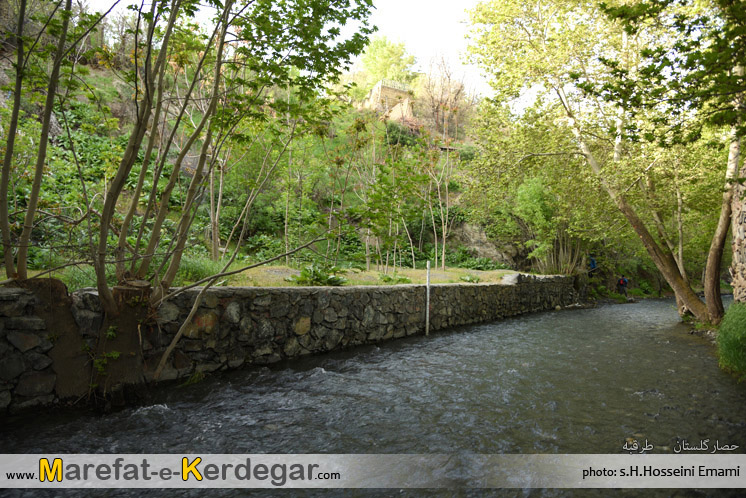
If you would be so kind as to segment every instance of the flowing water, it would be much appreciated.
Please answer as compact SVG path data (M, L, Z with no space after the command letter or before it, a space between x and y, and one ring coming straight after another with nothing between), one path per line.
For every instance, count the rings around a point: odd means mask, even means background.
M196 385L160 390L153 404L104 415L39 415L11 421L0 430L1 453L519 453L621 453L626 438L647 439L657 453L670 453L678 440L716 440L746 448L746 387L718 369L714 347L679 322L672 300L650 300L634 304L601 306L595 309L543 313L305 359L264 368L249 369L211 377Z

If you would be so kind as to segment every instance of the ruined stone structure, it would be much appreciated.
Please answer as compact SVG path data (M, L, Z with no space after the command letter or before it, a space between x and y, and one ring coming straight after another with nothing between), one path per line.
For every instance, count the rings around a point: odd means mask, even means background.
M385 79L378 82L371 90L362 105L363 108L374 110L382 114L388 119L394 120L413 119L413 97L407 85L394 81Z

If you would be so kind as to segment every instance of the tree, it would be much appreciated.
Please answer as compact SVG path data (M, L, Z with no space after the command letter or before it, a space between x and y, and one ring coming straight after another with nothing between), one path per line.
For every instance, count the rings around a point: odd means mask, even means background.
M387 79L397 81L403 83L409 83L414 80L415 75L412 70L415 60L414 56L407 54L404 43L396 43L389 40L384 36L377 36L371 40L361 58L362 64L374 83L382 79Z
M584 171L583 157L577 153L574 141L561 124L564 111L555 103L540 100L518 115L505 103L484 101L478 114L474 134L482 152L467 166L468 187L464 204L469 206L471 216L481 220L494 238L513 241L527 250L532 269L538 272L573 274L579 270L584 252L593 248L606 246L610 252L616 251L631 234L624 226L623 219L599 188L596 179Z
M572 86L572 82L580 77L600 84L612 76L598 60L616 60L629 71L635 71L639 59L638 45L646 42L641 39L630 39L626 33L607 19L595 6L587 2L570 0L557 0L550 3L523 4L511 1L480 4L471 15L477 31L477 43L471 47L474 58L493 74L493 85L501 98L516 98L521 91L535 85L554 95L563 111L566 129L571 132L580 153L601 187L619 210L640 239L648 254L675 293L681 313L692 312L701 322L718 321L721 317L716 313L711 313L694 292L682 273L670 248L655 236L635 205L636 199L624 185L625 177L617 172L631 171L630 152L625 130L630 118L630 110L624 106L610 105L600 98L593 98Z
M32 232L42 185L53 118L53 110L60 82L60 74L63 66L73 66L68 54L85 39L101 20L103 16L92 16L79 12L76 22L72 22L73 10L71 0L50 5L42 5L40 17L27 22L27 1L21 0L17 14L16 31L13 37L16 52L15 81L12 113L8 125L8 139L5 151L0 182L0 229L2 233L4 260L7 276L22 279L27 278L27 262ZM8 192L14 156L20 109L23 101L24 85L31 83L32 87L46 86L44 103L40 113L41 127L36 153L33 180L25 208L23 226L16 245L19 251L15 260L12 253L13 243L8 210ZM40 58L46 60L52 59L48 75L38 64ZM25 36L28 29L38 30L31 36ZM45 21L38 27L38 20Z
M458 139L459 135L459 129L464 127L468 121L469 116L477 102L477 97L473 94L469 94L465 86L463 78L458 78L442 56L437 62L431 62L428 73L419 77L419 97L432 120L432 128L445 139L452 137Z
M743 34L746 28L745 5L742 1L718 0L704 7L687 0L653 0L629 6L603 6L609 15L620 20L632 35L654 27L664 30L665 35L645 52L639 78L632 78L623 70L617 69L617 80L608 86L611 98L633 102L638 109L664 108L661 121L669 126L674 142L689 142L699 136L704 125L728 127L728 158L722 197L720 218L709 250L705 294L710 314L718 318L723 313L719 287L720 263L728 231L732 219L734 294L737 300L746 299L746 268L743 253L743 204L742 189L737 179L744 176L738 169L741 142L746 126L742 116L745 103L746 83L743 64L746 46ZM690 119L692 112L696 112L697 120ZM660 135L646 138L661 140Z
M117 268L117 279L124 283L134 278L154 280L152 304L160 303L174 279L211 172L231 137L237 141L247 120L263 121L278 108L310 121L318 118L301 106L284 106L268 93L274 87L286 87L292 81L301 102L310 102L348 67L352 56L361 52L372 30L365 21L372 5L369 0L299 0L278 4L269 0L210 2L217 12L212 34L191 33L179 27L182 20L194 16L198 3L192 0L172 0L152 3L134 10L134 27L122 29L121 44L132 37L132 65L123 61L125 82L131 88L136 117L101 206L96 213L98 236L90 255L96 272L99 295L107 313L117 313L117 305L107 282L107 267L113 262ZM23 230L16 244L8 223L7 196L13 163L13 147L6 148L0 196L3 201L0 212L6 268L12 277L15 262L19 279L26 277L27 250L38 209L34 200L42 188L47 134L61 69L69 52L91 30L82 23L71 28L71 1L48 14L46 21L54 38L52 72L44 78L48 84L42 122L42 135L36 160L37 166ZM168 237L164 237L167 214L175 202L178 206L178 222ZM342 40L339 27L350 20L361 21L359 32ZM192 168L188 187L174 199L186 163ZM23 22L18 22L18 61L24 60ZM138 213L147 178L152 182L143 216ZM124 207L123 190L134 182L136 186ZM18 124L18 113L11 118L10 128ZM24 79L23 66L18 66L17 78ZM13 262L13 245L20 246Z
M352 73L348 73L344 78L344 83L354 85L349 94L355 101L362 101L377 82L383 79L391 80L406 84L412 83L416 76L412 68L415 62L415 57L407 53L404 43L395 43L382 36L376 36L370 41L361 58L362 68Z

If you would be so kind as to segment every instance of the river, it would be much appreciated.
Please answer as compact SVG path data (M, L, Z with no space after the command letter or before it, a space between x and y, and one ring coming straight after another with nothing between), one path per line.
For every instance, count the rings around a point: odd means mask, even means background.
M671 453L678 440L699 441L705 439L746 447L746 387L718 369L715 348L680 323L672 300L649 300L627 305L607 305L592 309L541 313L317 357L212 376L195 385L158 390L151 404L104 415L74 413L27 416L4 425L0 441L3 453L528 453L620 453L627 437L649 441L657 453Z

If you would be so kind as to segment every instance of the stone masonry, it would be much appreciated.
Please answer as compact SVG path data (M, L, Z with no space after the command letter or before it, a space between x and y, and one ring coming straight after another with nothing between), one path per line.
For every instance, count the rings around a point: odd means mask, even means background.
M420 285L386 286L267 288L215 288L209 290L173 352L159 380L181 379L214 371L263 364L424 333L425 319L425 286ZM47 405L87 394L60 390L60 385L76 385L111 393L128 384L142 384L153 380L153 374L163 354L189 313L198 290L189 290L164 303L156 310L147 310L142 301L134 300L121 315L128 317L138 314L137 323L126 328L104 316L96 292L90 289L72 293L70 310L78 329L66 343L75 345L69 353L55 352L59 333L54 325L35 315L40 299L30 290L0 287L0 411L18 412L33 406ZM516 274L506 278L502 284L438 284L431 286L431 332L462 325L498 320L505 317L571 305L583 298L573 277L540 277ZM81 356L80 350L89 352L85 368L63 369L65 354ZM82 379L66 379L77 375Z

